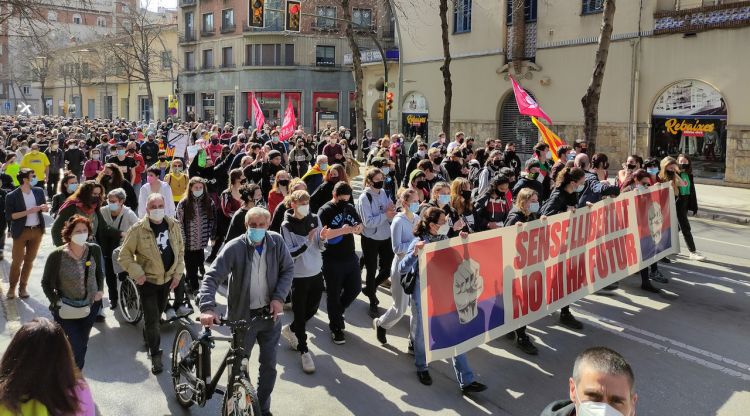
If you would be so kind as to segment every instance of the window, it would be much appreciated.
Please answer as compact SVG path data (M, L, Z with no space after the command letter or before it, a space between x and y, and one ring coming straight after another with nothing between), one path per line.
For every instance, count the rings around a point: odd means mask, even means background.
M195 70L195 63L194 52L190 51L191 52L185 52L185 63L184 63L186 70L191 71Z
M537 19L537 0L524 0L524 14L525 22L535 22ZM513 0L507 0L507 11L506 20L508 25L512 25L512 15L513 5L512 7Z
M191 12L187 12L189 13L185 13L184 17L185 21L185 32L188 33L192 34L194 27L193 28L194 24L193 13Z
M73 14L72 18L72 22L75 24L82 24L82 18L80 14Z
M250 66L280 66L285 65L290 66L294 65L294 44L248 44L245 48L245 65Z
M235 26L234 21L234 16L233 9L222 10L222 31L229 31L233 30Z
M316 48L316 66L335 66L335 46L328 46L318 45Z
M213 50L211 49L205 49L207 50L203 50L203 69L211 69L213 66Z
M352 12L352 20L356 28L361 28L363 29L372 27L372 9L364 9L354 8Z
M164 69L170 69L172 65L172 55L171 51L162 51L161 54L161 68Z
M203 93L202 96L202 106L205 107L214 107L215 105L215 95L212 93Z
M275 44L262 44L261 47L261 57L260 64L263 66L273 66L277 65L280 61L280 51L279 45Z
M101 16L98 17L96 22L97 26L102 27L106 27L106 18Z
M25 95L29 95L31 92L31 86L29 85L23 85L21 89L22 89L22 93Z
M214 31L214 28L213 13L205 13L207 14L203 14L202 27L202 32L206 33L210 33Z
M453 33L465 33L471 31L471 14L472 4L471 0L455 0L454 6Z
M582 14L590 14L599 13L603 11L603 6L604 0L582 0Z
M47 16L47 20L50 21L57 21L57 13L54 11L48 11Z
M321 6L317 6L317 13L316 27L321 28L334 28L336 25L336 21L332 19L336 18L336 7Z
M223 48L222 49L222 67L226 68L230 68L234 66L233 59L233 48L231 47L225 47Z
M285 7L285 3L280 0L266 0L265 3L265 16L264 14L265 31L282 31L286 28L284 26L285 20L284 22L285 16L283 10Z
M285 45L284 60L284 65L289 66L291 66L295 65L294 55L295 45L293 44L287 44Z

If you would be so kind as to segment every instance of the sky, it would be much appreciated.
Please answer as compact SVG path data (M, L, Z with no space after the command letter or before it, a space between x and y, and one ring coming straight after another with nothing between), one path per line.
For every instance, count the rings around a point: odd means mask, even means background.
M141 5L147 5L150 10L155 10L160 7L176 8L178 0L141 0Z

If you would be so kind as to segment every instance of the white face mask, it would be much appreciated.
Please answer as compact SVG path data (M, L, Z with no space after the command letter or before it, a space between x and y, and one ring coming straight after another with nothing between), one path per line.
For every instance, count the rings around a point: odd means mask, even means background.
M578 395L577 388L576 391L576 398L578 399L579 403L576 413L577 416L623 416L623 414L613 407L607 403L600 402L586 401L581 401Z
M445 224L441 225L437 231L437 233L438 235L447 236L448 232L449 232L450 228L449 224L446 222Z
M297 211L302 217L306 216L309 214L310 206L308 205L301 205L297 207Z
M149 215L149 219L157 223L162 221L165 215L164 209L151 209L148 214Z
M546 154L546 159L548 160L552 159L553 156L551 151L547 151Z
M88 232L83 232L85 233L77 233L72 235L71 238L71 242L72 242L77 245L82 246L85 244L88 239Z

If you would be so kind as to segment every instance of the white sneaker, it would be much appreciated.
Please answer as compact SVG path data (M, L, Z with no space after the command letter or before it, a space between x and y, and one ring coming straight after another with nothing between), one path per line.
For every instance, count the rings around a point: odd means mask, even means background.
M166 321L170 321L174 319L176 319L177 316L175 310L172 308L170 308L165 311L165 319Z
M305 373L310 374L315 372L315 367L313 359L311 354L309 351L302 354L301 353L301 358L302 368Z
M707 258L700 253L701 252L695 251L695 252L691 252L689 256L689 259L695 261L703 261Z
M182 317L187 316L193 312L193 308L187 305L182 305L180 306L179 306L176 312L176 316Z
M292 331L290 327L290 325L287 325L282 328L282 336L286 339L289 344L289 345L292 350L296 350L298 345L298 340L296 336Z

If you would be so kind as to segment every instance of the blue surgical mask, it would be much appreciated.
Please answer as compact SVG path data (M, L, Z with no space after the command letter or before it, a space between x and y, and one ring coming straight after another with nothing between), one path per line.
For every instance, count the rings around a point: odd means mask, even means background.
M390 168L388 167L384 167L383 166L382 171L384 175L389 175L390 171Z
M35 177L30 180L31 187L32 186L36 186L38 183L38 178Z
M529 212L531 213L535 213L539 212L540 206L539 202L531 202L529 206Z
M439 195L437 201L440 206L449 204L450 202L450 195L441 195L443 194Z
M320 170L324 171L328 169L328 165L327 163L323 163L319 165L320 169Z
M202 196L204 192L203 189L199 189L201 190L193 190L192 193L195 198L198 198Z
M250 242L257 243L263 240L264 236L265 236L266 230L261 228L248 228L246 235Z
M647 167L647 172L651 175L657 175L659 173L659 169L655 167L649 167L648 169Z
M409 204L409 211L414 214L416 214L418 211L420 206L419 202L413 202Z
M126 151L124 150L117 150L117 155L120 156L124 156L126 153Z
M570 161L574 161L576 156L576 154L573 150L573 152L570 152L567 156L567 160Z
M120 204L118 203L109 203L108 206L109 210L112 211L116 211L120 209Z
M583 191L585 186L586 185L582 184L577 187L575 192L579 193Z
M67 184L67 192L72 194L73 193L77 190L78 186L78 183L74 183L70 184Z
M279 136L272 136L272 140L274 143L278 143L280 139L279 140Z

